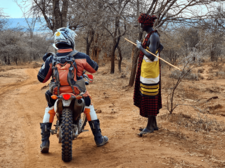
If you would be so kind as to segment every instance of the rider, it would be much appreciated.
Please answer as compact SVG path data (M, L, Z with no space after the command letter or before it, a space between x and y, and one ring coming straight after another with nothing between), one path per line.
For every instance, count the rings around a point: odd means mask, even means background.
M74 51L75 43L75 39L76 33L70 29L65 27L57 29L54 35L54 42L53 46L58 49L57 50L56 56L65 56ZM54 101L51 97L52 94L48 89L45 94L46 99L48 103L48 107L46 107L44 116L43 123L40 123L41 127L42 143L40 147L42 153L48 153L49 149L50 142L49 140L50 132L53 121L55 114L54 108L53 108L55 100ZM107 136L102 136L101 134L100 123L93 106L91 102L90 96L89 95L83 99L85 99L85 108L84 112L86 115L94 137L97 146L101 146L105 145L108 141ZM83 75L83 69L91 73L95 73L98 69L98 64L92 60L91 60L89 56L80 52L73 56L77 65L77 76L80 77ZM52 64L53 54L47 52L43 57L44 63L38 73L38 80L43 83L47 82L52 75L53 71L52 68ZM53 83L53 78L52 81Z

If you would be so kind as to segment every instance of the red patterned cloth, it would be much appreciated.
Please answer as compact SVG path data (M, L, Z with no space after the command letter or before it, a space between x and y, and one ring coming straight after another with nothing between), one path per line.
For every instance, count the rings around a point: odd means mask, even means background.
M135 85L134 92L134 98L133 96L134 101L134 105L140 108L140 115L144 117L155 116L156 116L159 110L160 109L162 108L161 89L161 72L160 75L159 90L159 94L155 96L142 96L142 94L140 92L140 80L141 66L144 54L144 53L140 51L138 65L138 69L137 69ZM153 31L147 35L143 43L142 44L143 48L145 48L147 47L147 43L152 33L156 32L158 31ZM161 66L160 64L159 66Z
M138 20L138 22L143 24L147 26L153 27L153 25L156 18L157 20L157 17L155 15L151 16L147 14L142 13L139 17Z

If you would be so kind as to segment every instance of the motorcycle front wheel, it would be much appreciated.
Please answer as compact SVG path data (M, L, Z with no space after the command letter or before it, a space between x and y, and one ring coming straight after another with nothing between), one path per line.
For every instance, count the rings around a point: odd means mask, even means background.
M72 128L73 121L72 114L72 110L68 108L64 108L62 112L62 121L61 125L62 145L62 160L65 162L70 162L72 159L72 139L73 141Z

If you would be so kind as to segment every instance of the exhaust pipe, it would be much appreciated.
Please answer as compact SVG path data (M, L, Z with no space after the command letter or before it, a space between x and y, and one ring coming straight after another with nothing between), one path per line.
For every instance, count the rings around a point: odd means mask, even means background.
M81 114L81 112L82 112L85 105L84 99L82 98L80 99L76 99L74 103L74 110L77 114Z

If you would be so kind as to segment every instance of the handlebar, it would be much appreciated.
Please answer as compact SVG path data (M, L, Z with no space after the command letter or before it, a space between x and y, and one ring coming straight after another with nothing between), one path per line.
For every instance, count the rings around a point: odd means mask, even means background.
M83 71L83 75L79 78L84 78L85 80L85 85L89 85L92 81L93 83L93 76L90 74L86 74L85 75L86 71Z

